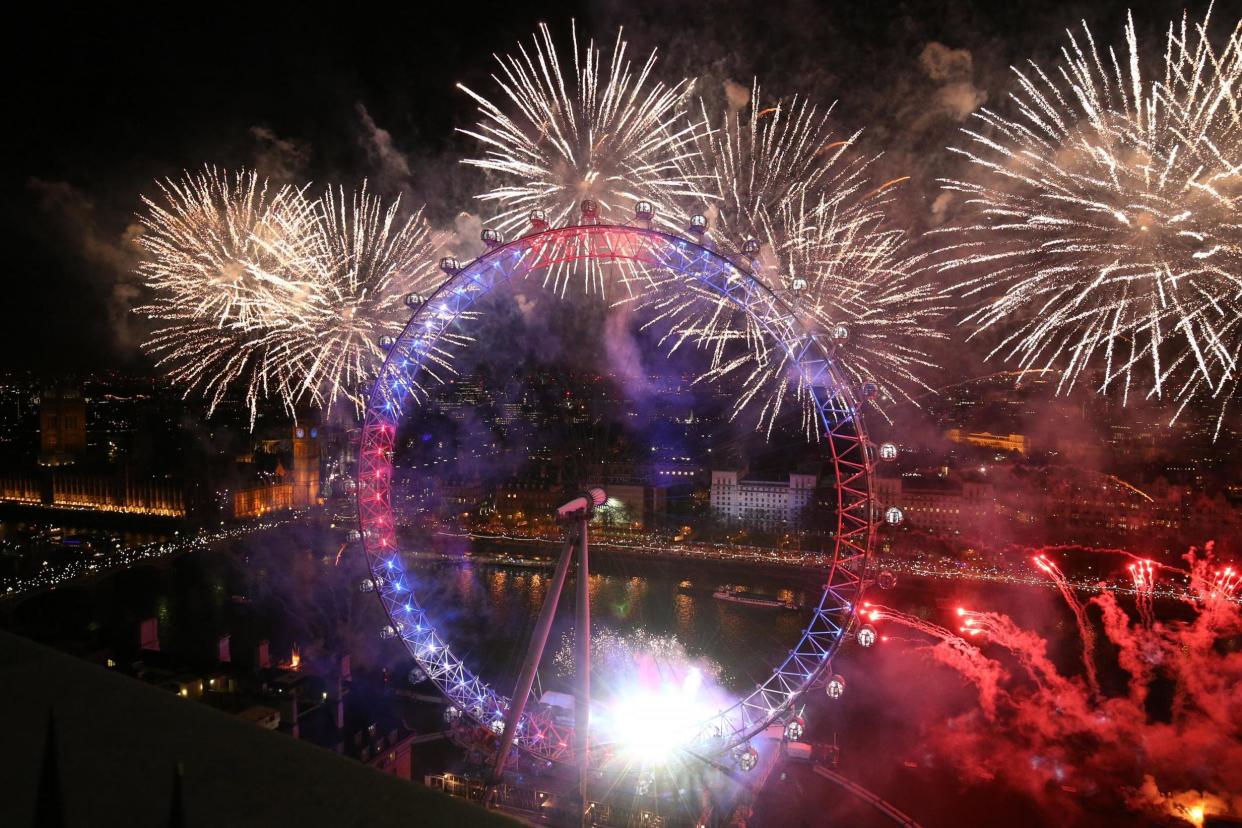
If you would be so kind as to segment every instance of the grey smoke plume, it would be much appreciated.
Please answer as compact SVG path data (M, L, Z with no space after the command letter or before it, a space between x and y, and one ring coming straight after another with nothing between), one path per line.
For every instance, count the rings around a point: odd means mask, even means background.
M379 126L362 103L357 103L355 108L361 122L362 131L359 137L359 144L364 150L374 170L373 177L381 189L405 194L409 192L412 175L411 167L408 157L397 148L390 132Z
M741 84L730 79L723 80L723 87L726 104L730 110L736 112L745 108L750 103L750 88L745 85Z
M261 176L282 183L300 183L305 176L305 172L311 156L311 146L295 140L280 137L269 127L259 125L250 127L249 133L255 141L253 169Z
M941 84L935 95L942 111L961 122L986 101L986 92L975 87L973 80L973 60L970 51L963 49L954 49L932 40L924 48L919 57L920 64L930 79Z
M141 251L135 242L144 229L137 221L131 221L115 234L101 226L94 201L66 181L50 181L32 177L28 181L28 189L36 195L40 211L53 220L57 229L86 263L108 281L106 306L110 324L117 346L126 351L136 347L141 337L135 316L130 312L141 295L141 282L136 273L136 267Z

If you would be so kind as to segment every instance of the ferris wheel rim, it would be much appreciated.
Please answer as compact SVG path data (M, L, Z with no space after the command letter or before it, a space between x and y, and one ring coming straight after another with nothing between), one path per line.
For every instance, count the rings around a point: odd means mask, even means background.
M689 274L726 296L795 357L802 381L804 360L814 375L808 386L823 431L835 479L837 525L824 590L800 639L764 683L696 727L695 751L718 756L743 744L791 709L821 676L855 624L874 538L872 459L859 400L836 364L836 348L805 328L794 309L758 277L698 242L647 227L590 224L542 230L495 246L450 275L415 311L392 344L368 395L358 459L358 518L362 546L393 637L400 637L411 656L454 709L486 727L502 719L510 702L457 659L404 580L391 503L392 445L408 399L426 393L415 381L439 338L473 302L501 283L523 278L532 271L571 261L634 261L667 268L684 277L692 267L711 267L709 275ZM549 716L527 710L514 743L524 751L551 761L568 761L572 729L558 726ZM723 273L727 290L710 280ZM756 317L756 305L767 310L768 317Z

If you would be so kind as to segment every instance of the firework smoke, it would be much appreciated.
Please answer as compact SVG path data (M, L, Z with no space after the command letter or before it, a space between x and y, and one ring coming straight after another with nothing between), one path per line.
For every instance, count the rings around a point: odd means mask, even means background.
M1111 592L1102 592L1089 602L1099 610L1104 635L1117 652L1117 665L1129 676L1123 694L1096 693L1087 681L1060 673L1047 655L1048 642L1001 613L959 609L960 629L972 639L968 643L942 627L883 607L869 616L873 623L894 622L924 632L939 642L928 651L939 662L953 668L979 689L980 708L934 727L927 736L967 779L990 782L997 779L1038 800L1050 789L1119 793L1128 807L1157 816L1175 816L1199 825L1208 814L1242 814L1242 699L1242 654L1222 645L1242 633L1242 607L1215 587L1228 567L1214 567L1211 545L1201 554L1192 549L1187 555L1192 588L1187 620L1135 624ZM1153 705L1151 689L1158 682L1172 684L1172 699ZM995 657L983 653L989 647L1000 648Z
M974 685L979 695L980 705L988 716L994 716L1002 682L1008 677L1008 673L996 662L984 656L980 650L961 636L944 627L889 607L867 602L859 615L873 623L894 623L924 634L939 641L930 651L935 659L963 675ZM975 628L972 623L961 627L963 635L976 636L982 634L982 630ZM965 615L965 610L959 610L960 614Z

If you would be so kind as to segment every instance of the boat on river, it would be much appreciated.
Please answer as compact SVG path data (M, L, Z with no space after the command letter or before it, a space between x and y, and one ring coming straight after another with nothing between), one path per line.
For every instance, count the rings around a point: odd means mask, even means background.
M718 600L755 607L787 609L797 609L797 605L793 601L748 594L744 588L726 585L714 592L713 597Z

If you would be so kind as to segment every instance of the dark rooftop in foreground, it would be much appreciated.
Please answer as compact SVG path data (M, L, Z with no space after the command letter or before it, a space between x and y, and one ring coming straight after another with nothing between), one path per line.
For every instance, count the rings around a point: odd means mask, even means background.
M383 774L337 754L273 732L15 636L0 631L0 772L4 794L0 799L0 825L15 828L33 825L46 741L48 710L54 710L58 761L57 777L65 826L168 826L176 764L183 766L182 804L188 826L408 826L513 826L517 823L471 804Z

